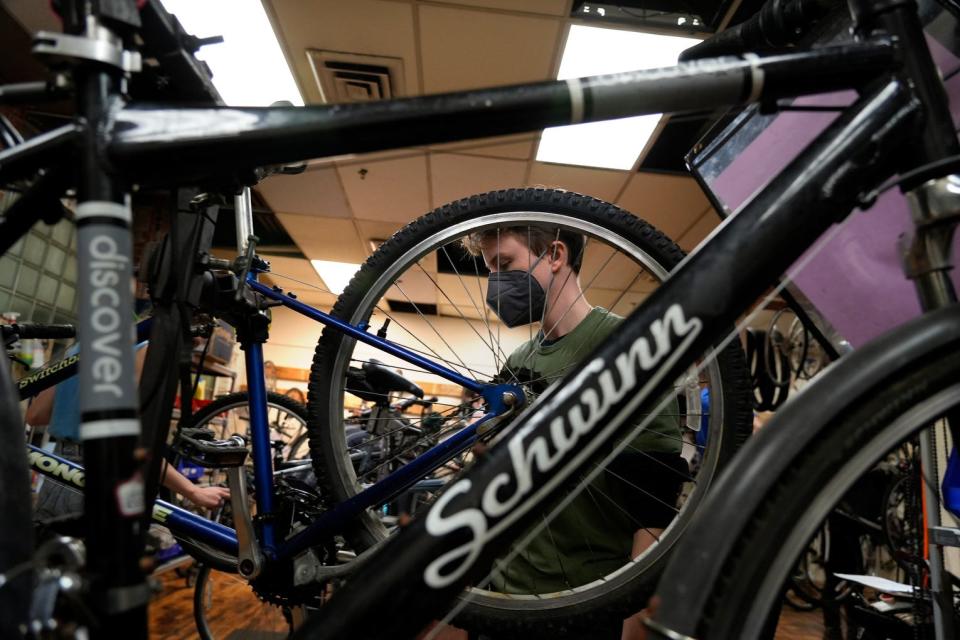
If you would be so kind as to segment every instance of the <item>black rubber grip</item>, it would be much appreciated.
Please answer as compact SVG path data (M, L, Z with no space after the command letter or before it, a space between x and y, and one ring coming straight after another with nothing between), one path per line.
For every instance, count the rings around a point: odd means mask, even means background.
M8 333L18 335L20 339L49 339L72 338L76 337L76 329L74 325L64 324L45 324L30 323L26 324L17 324L9 325L4 327L4 338Z
M768 0L754 16L742 23L719 33L682 52L679 57L680 62L726 55L732 55L783 47L795 43L821 18L838 5L839 0Z

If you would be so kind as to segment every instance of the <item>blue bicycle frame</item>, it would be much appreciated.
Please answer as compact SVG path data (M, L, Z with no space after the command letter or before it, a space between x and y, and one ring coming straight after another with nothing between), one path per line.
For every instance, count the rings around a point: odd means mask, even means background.
M305 529L278 545L273 523L268 519L261 521L258 531L261 550L270 558L280 560L289 558L317 544L343 528L367 509L380 506L393 497L414 486L432 471L477 441L479 430L510 411L512 406L523 404L523 391L518 385L480 383L366 331L364 326L354 326L303 303L277 289L258 283L254 272L247 277L247 284L256 292L324 325L330 325L352 338L370 345L479 394L485 399L489 410L482 418L431 448L395 472L323 514ZM241 343L245 356L250 416L251 452L255 477L255 499L258 514L274 513L274 484L263 363L263 349L261 343ZM235 530L158 499L154 504L153 520L167 527L176 535L186 536L229 554L238 554L238 542ZM39 473L82 490L85 471L82 466L28 444L30 465ZM507 403L505 394L514 394L515 402Z
M285 559L304 551L329 535L340 530L367 509L379 506L413 485L459 452L468 449L477 439L479 429L494 419L507 413L512 407L505 400L505 394L512 394L522 402L523 394L518 385L484 384L466 377L455 371L431 361L401 346L366 331L367 327L352 325L303 303L279 289L257 282L255 273L251 272L246 280L250 288L267 298L322 324L332 326L349 337L370 345L481 395L487 403L488 413L476 422L428 450L398 470L322 515L297 535L277 546L272 522L267 519L260 524L260 540L262 551L277 559ZM258 513L272 513L274 489L267 417L262 348L262 344L244 344L248 380L253 462L255 471L255 495Z

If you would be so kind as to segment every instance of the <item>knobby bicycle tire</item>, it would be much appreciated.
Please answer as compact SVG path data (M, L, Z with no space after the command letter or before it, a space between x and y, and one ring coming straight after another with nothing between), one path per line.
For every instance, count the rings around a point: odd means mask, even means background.
M446 205L404 227L370 257L339 298L331 314L354 323L366 321L364 305L384 272L396 264L412 260L410 253L434 236L456 225L513 212L546 213L596 225L639 248L668 273L685 255L671 240L638 217L607 203L571 192L539 189L514 189L481 194ZM514 599L472 593L467 606L457 618L458 624L495 633L550 633L556 629L586 629L596 620L630 616L652 589L672 542L658 551L657 560L647 565L635 565L600 584L558 598ZM326 329L319 341L312 365L308 407L310 448L318 480L337 502L356 494L354 480L344 471L342 438L335 423L342 409L337 382L343 375L340 349L350 350L352 342L334 329ZM715 442L715 470L725 463L750 433L751 423L745 361L737 343L719 353L717 374L722 398L713 398L725 406L720 434ZM376 516L369 512L345 532L350 543L363 550L378 539Z

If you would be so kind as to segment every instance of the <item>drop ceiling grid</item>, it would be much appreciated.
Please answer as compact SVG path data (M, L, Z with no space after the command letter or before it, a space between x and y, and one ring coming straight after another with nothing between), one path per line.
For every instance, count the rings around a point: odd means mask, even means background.
M508 81L539 80L555 77L570 24L570 0L544 0L527 3L521 11L513 0L367 0L303 3L292 0L269 0L284 47L301 49L288 57L301 62L293 67L301 84L316 84L305 58L306 47L403 57L408 95L446 86L442 82L452 82L450 70L436 78L437 61L427 60L432 55L464 71L452 72L454 79L475 88ZM494 188L536 184L569 189L613 201L665 229L671 237L688 241L706 229L709 218L703 214L708 205L692 179L539 163L534 160L540 131L533 133L346 157L320 162L336 176L336 189L326 199L344 199L352 231L340 242L357 248L361 258L372 253L368 241L396 231L402 224L455 198ZM547 34L549 58L540 54L537 66L524 61L522 72L467 64L471 58L459 54L458 41L438 53L438 39L432 30L459 23L482 23L473 33L487 47L518 39L524 40L521 50L530 49L531 33ZM288 230L308 257L326 253L325 242L316 245L316 231ZM313 196L282 216L289 222L307 223L288 213L301 213L325 200ZM423 158L422 174L409 170ZM264 186L264 196L271 205L271 186ZM357 180L358 171L367 168L367 180ZM384 16L405 15L404 20L387 20ZM505 58L514 60L521 54L504 52ZM664 203L652 209L634 204ZM643 183L642 193L635 193L637 183ZM497 33L500 37L483 37L484 33ZM308 180L315 176L306 174L299 179ZM332 255L343 254L341 246Z

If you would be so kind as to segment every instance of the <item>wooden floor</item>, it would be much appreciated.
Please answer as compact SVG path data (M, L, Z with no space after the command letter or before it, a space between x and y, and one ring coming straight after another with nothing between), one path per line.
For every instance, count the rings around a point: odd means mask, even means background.
M212 592L207 601L209 609L208 617L215 640L275 640L285 637L286 624L278 608L259 602L245 583L230 575L213 572L211 579ZM199 637L194 621L193 612L194 587L188 585L188 579L172 571L159 576L163 591L155 597L150 608L150 639L155 640L184 640ZM802 614L785 606L777 629L776 640L820 640L824 636L820 610Z

